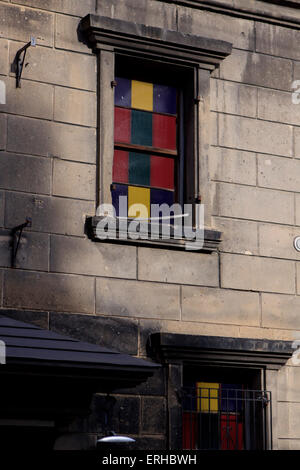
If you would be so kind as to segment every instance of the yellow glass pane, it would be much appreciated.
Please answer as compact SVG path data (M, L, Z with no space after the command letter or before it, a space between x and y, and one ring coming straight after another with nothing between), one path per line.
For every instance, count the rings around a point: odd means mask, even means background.
M150 189L146 188L130 186L128 188L128 217L132 217L149 218L150 216Z
M196 383L197 397L197 411L206 412L218 412L218 401L219 383L214 383L198 382Z
M131 92L132 94L131 98L132 102L131 104L133 108L149 111L153 111L153 84L151 83L144 82L132 80L132 88Z

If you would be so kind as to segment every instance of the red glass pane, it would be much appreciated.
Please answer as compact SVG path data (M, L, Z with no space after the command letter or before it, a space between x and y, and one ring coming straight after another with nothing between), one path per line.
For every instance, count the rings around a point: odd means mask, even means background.
M124 183L128 183L128 168L129 152L119 150L115 150L114 154L113 169L113 182Z
M166 116L157 114L153 114L153 132L152 145L155 147L166 149L176 150L176 117L170 116Z
M115 115L114 120L115 118L114 131L114 138L115 142L119 142L130 143L131 129L131 111L128 109L115 107Z
M157 156L151 156L150 182L150 186L154 187L170 189L174 189L174 159L172 158Z

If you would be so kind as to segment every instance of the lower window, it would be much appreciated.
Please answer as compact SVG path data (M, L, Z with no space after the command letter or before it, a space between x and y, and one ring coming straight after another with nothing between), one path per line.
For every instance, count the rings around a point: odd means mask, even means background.
M263 450L268 449L268 444L272 429L271 416L271 393L261 389L261 371L235 368L218 368L204 367L197 369L193 367L184 370L184 381L182 407L183 439L183 449L216 450Z

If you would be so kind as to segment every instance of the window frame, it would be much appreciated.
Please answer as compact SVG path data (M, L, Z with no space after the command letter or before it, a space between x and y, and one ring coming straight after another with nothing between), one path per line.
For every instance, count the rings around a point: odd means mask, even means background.
M191 154L186 143L185 134L187 125L184 116L187 112L186 109L193 104L191 98L188 100L186 91L187 83L191 82L192 69L186 70L186 67L174 66L170 73L170 65L163 64L153 70L153 60L142 58L130 57L124 54L116 54L115 59L115 86L117 86L117 77L123 77L128 79L161 84L176 88L178 93L178 99L176 119L177 123L176 135L177 141L176 150L160 149L153 147L151 152L151 147L145 147L145 153L152 155L172 158L174 162L174 186L173 190L174 196L174 202L183 205L187 198L185 191L185 182L184 178L187 173L187 167L191 168L193 164L192 158L188 158ZM132 147L134 150L134 144L125 144L114 141L114 145L117 149L130 151ZM134 70L130 73L126 72L126 62L129 70ZM166 76L169 71L171 78ZM151 183L148 187L151 189Z
M147 348L152 358L165 365L168 384L167 396L169 419L169 450L181 449L182 443L182 394L184 367L200 367L205 366L221 368L256 369L261 375L261 390L272 392L272 408L267 411L271 414L272 421L276 423L277 418L278 384L278 373L281 367L285 365L294 352L291 341L248 338L241 338L195 335L171 333L153 333L149 337ZM278 449L278 430L275 426L274 429L267 429L269 448Z
M114 146L113 132L114 128L114 87L116 55L121 54L138 59L150 60L157 64L163 64L176 67L186 67L193 71L193 84L191 88L192 118L189 124L190 134L186 136L186 140L190 142L190 146L186 153L192 156L189 160L192 164L190 169L185 174L185 187L189 189L184 196L185 202L194 204L200 202L205 204L205 219L204 246L202 251L215 252L221 240L221 233L211 228L211 202L209 177L210 115L210 73L231 53L232 44L224 41L183 34L176 31L163 29L111 18L94 15L87 15L81 22L81 32L87 39L88 44L98 55L98 148L99 168L98 177L97 206L112 203L110 188L112 177ZM163 244L175 248L185 248L185 241L164 240ZM96 218L92 218L89 222L91 238L95 239ZM157 244L151 240L151 245L162 246L160 239ZM141 241L134 239L133 244Z

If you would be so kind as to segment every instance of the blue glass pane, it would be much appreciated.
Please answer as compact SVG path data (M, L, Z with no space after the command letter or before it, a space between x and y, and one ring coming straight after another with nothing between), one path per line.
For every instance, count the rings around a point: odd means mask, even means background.
M177 110L177 92L176 88L163 85L159 85L155 84L153 92L153 111L159 113L176 114Z
M119 197L122 196L127 196L128 198L128 187L125 185L116 184L112 184L111 186L112 202L116 212L116 216L119 216ZM126 214L121 214L121 215L126 217L127 215L127 211Z
M116 80L117 84L115 88L115 105L118 106L127 107L131 107L131 80L123 78L116 77Z

